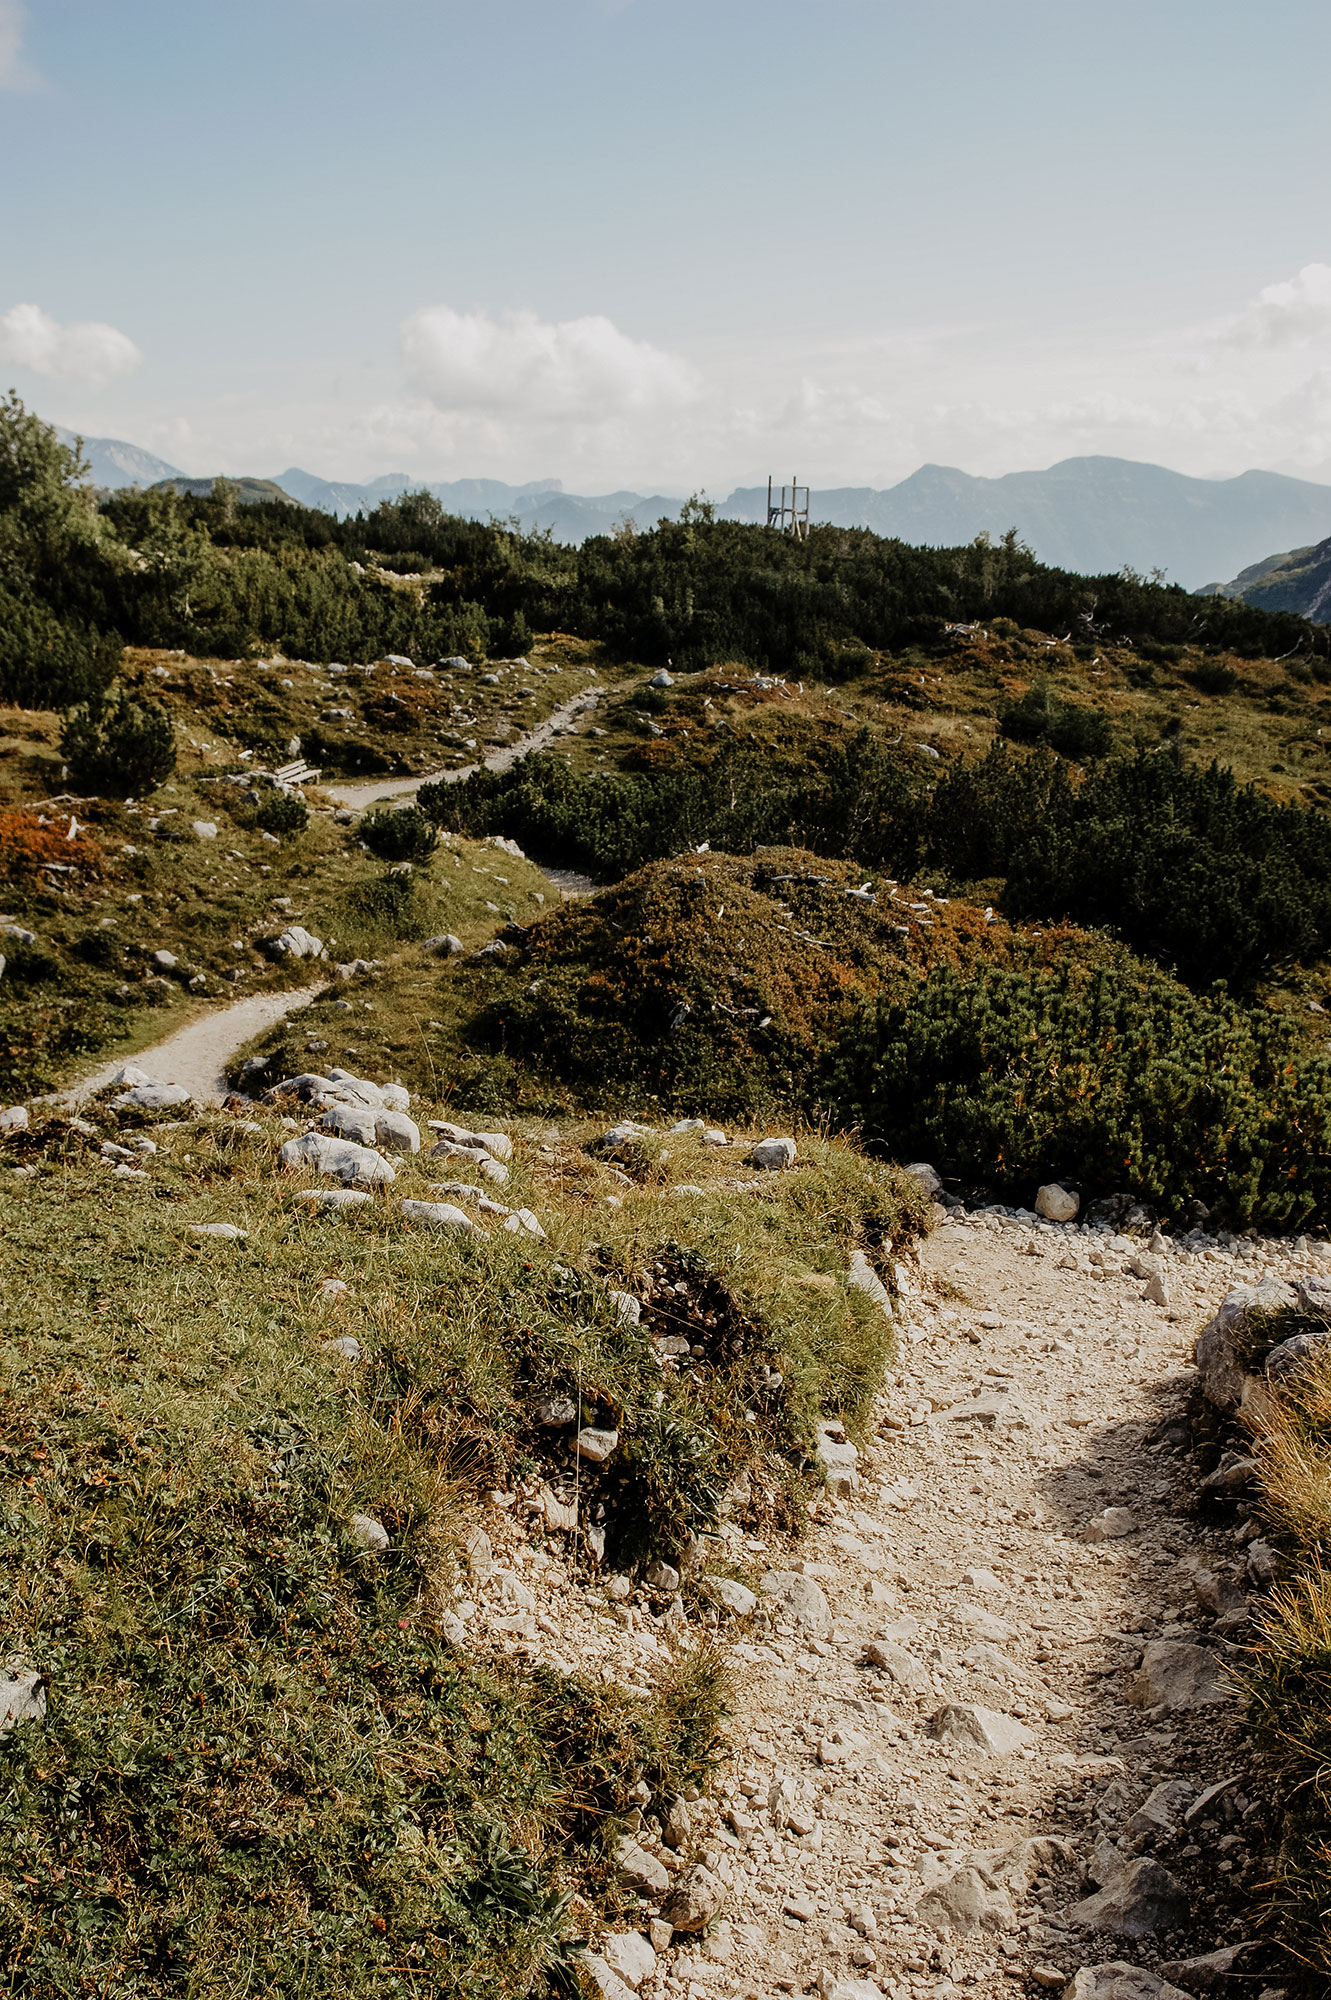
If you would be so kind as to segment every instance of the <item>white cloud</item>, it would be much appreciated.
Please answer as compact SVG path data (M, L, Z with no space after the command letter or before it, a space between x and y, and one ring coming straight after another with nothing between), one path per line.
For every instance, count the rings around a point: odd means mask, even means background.
M543 321L530 311L511 311L497 320L482 312L460 313L445 304L420 309L401 325L400 352L411 383L439 410L456 415L486 414L552 424L601 425L622 418L678 410L694 399L698 386L693 369L661 349L623 334L607 317L596 315L559 322Z
M19 0L0 0L0 90L27 91L40 87L40 78L23 56L22 45L25 22L25 11Z
M35 304L21 302L0 318L0 363L23 367L50 379L99 387L136 369L144 358L130 338L108 323L92 321L62 325Z
M1226 329L1221 338L1231 345L1243 347L1271 347L1298 343L1331 331L1331 265L1316 261L1303 267L1294 279L1271 284L1260 291L1255 302Z

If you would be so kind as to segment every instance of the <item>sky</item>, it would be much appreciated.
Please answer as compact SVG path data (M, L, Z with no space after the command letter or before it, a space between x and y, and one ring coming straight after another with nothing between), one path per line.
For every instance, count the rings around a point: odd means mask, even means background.
M1317 0L814 0L0 0L0 382L54 422L140 444L188 471L275 474L293 463L328 477L560 479L572 491L712 492L792 474L817 485L890 485L927 461L993 476L1088 453L1140 458L1210 478L1261 466L1331 483L1331 8Z

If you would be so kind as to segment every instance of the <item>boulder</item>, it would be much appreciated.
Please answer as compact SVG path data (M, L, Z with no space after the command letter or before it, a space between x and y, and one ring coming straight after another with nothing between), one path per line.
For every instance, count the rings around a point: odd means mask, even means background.
M112 1100L111 1109L118 1111L129 1109L162 1110L178 1108L190 1102L190 1094L183 1086L152 1081L146 1081L135 1086Z
M292 925L283 930L274 942L272 949L277 956L299 959L317 959L324 956L324 943L300 925Z
M1294 1282L1294 1291L1299 1308L1305 1313L1323 1315L1331 1319L1331 1277L1319 1274L1299 1279Z
M1142 1708L1165 1713L1185 1712L1234 1701L1234 1691L1226 1682L1224 1664L1217 1654L1205 1647L1178 1640L1159 1640L1148 1643L1144 1650L1141 1667L1129 1690L1129 1698Z
M927 1731L933 1739L996 1756L1007 1756L1034 1745L1036 1738L1031 1730L1015 1719L978 1704L947 1704L932 1717Z
M152 956L152 961L161 971L170 971L176 969L179 963L177 956L167 949L163 948L153 951Z
M1240 1957L1251 1948L1251 1940L1244 1940L1233 1945L1184 1959L1163 1963L1160 1976L1166 1980L1186 1982L1187 1995L1234 1992L1234 1983L1231 1979ZM1167 1987L1162 1990L1166 2000L1174 1988Z
M796 1141L788 1136L763 1139L754 1147L748 1158L748 1164L759 1171L782 1171L793 1167L797 1152Z
M774 1602L780 1614L799 1629L811 1636L825 1638L830 1634L832 1623L830 1608L824 1594L815 1581L800 1572L792 1570L775 1570L764 1573L759 1586L762 1595Z
M346 1185L374 1186L391 1183L395 1178L395 1168L378 1154L362 1146L315 1130L286 1142L279 1150L279 1162L287 1171L309 1171L340 1180Z
M275 1082L264 1095L270 1102L282 1095L295 1095L300 1101L308 1103L329 1098L335 1093L335 1087L330 1078L317 1073L307 1072Z
M1201 1392L1214 1407L1229 1413L1239 1410L1249 1396L1254 1378L1247 1373L1238 1356L1248 1311L1272 1311L1296 1304L1294 1289L1275 1277L1266 1277L1258 1286L1237 1286L1224 1299L1215 1315L1198 1337L1194 1352Z
M398 1082L392 1082L381 1087L381 1096L383 1105L387 1110L406 1113L410 1108L411 1098L407 1088Z
M386 1108L376 1114L374 1120L374 1140L386 1152L410 1155L420 1151L421 1137L417 1124L401 1110Z
M1038 1189L1035 1201L1035 1212L1046 1219L1060 1224L1074 1221L1079 1211L1081 1198L1056 1183L1044 1184Z
M400 1212L404 1220L437 1230L447 1230L462 1234L479 1233L477 1224L459 1208L451 1204L405 1199L400 1202Z
M1026 1896L1039 1876L1074 1870L1075 1854L1070 1842L1052 1837L1033 1837L999 1848L970 1851L955 1870L930 1884L914 1909L917 1920L941 1932L967 1933L978 1929L1005 1930L1015 1924L1015 1905Z
M1081 1927L1137 1938L1175 1927L1186 1919L1190 1901L1181 1883L1163 1864L1148 1856L1127 1862L1099 1892L1074 1904L1069 1911L1069 1919Z
M323 1112L318 1121L319 1128L365 1147L374 1147L376 1139L376 1114L369 1108L345 1104L336 1104Z

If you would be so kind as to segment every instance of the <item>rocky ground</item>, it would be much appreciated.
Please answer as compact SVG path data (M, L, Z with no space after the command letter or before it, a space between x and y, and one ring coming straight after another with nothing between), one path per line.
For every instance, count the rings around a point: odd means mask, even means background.
M1172 2000L1175 1993L1283 1991L1261 1975L1261 1950L1233 1951L1249 1934L1267 1837L1227 1671L1241 1660L1248 1594L1267 1554L1220 1477L1206 1491L1188 1445L1192 1341L1220 1298L1240 1280L1324 1269L1315 1252L1280 1244L1157 1249L1149 1262L1127 1238L960 1211L928 1241L914 1286L900 1373L884 1394L876 1439L860 1460L857 1489L822 1505L802 1561L764 1578L770 1625L757 1613L734 1647L743 1689L721 1795L677 1809L657 1836L652 1803L625 1862L643 1889L641 1929L602 1941L595 1970L607 1995L766 1996L815 1988L844 2000L1049 1991L1102 2000ZM591 1641L584 1617L552 1618L540 1557L529 1569L539 1645L633 1683L669 1637L646 1611L615 1603ZM731 1529L732 1553L762 1565L766 1551Z

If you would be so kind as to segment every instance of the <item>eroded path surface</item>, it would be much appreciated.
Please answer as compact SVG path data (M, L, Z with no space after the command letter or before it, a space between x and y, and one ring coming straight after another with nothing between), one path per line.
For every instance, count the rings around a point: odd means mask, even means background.
M132 1062L159 1081L183 1086L197 1103L220 1102L227 1092L224 1071L229 1060L250 1040L309 1003L324 989L321 984L254 996L197 1018L135 1057L120 1057L99 1067L62 1094L66 1102L84 1101L111 1083L126 1062Z
M595 707L603 689L588 689L571 698L536 727L520 736L515 742L493 750L482 762L397 780L380 779L352 783L332 780L320 788L340 804L360 810L379 802L413 797L424 783L458 783L482 768L501 773L511 768L521 757L546 748Z
M1148 1278L1127 1268L1142 1245L984 1216L946 1223L924 1247L899 1379L890 1388L854 1494L824 1510L802 1562L807 1611L738 1647L746 1675L728 1803L719 1818L699 1803L690 1845L727 1884L730 1919L713 1939L676 1940L639 1991L767 1995L856 1979L890 1997L1061 1991L1074 1971L1114 1960L1170 1971L1188 1993L1214 1989L1176 1962L1240 1938L1243 1883L1260 1879L1262 1835L1227 1665L1239 1656L1249 1535L1230 1501L1209 1508L1185 1444L1192 1338L1225 1292L1274 1268L1288 1275L1324 1266L1274 1245L1255 1257L1162 1253L1167 1305L1144 1300Z

